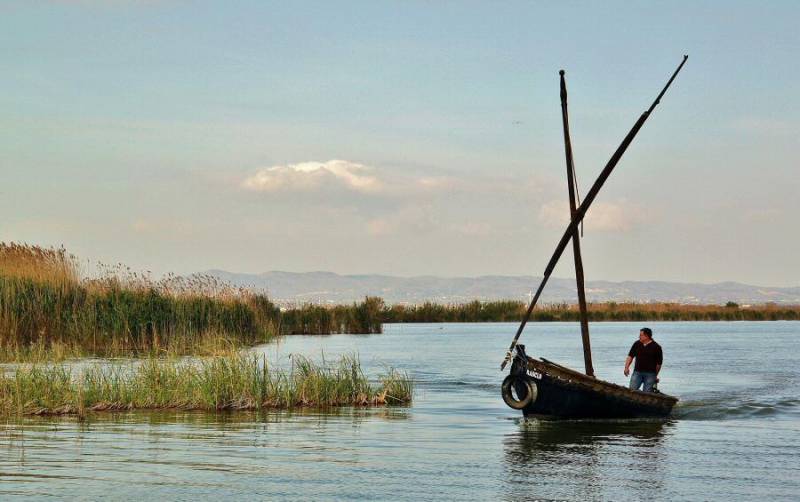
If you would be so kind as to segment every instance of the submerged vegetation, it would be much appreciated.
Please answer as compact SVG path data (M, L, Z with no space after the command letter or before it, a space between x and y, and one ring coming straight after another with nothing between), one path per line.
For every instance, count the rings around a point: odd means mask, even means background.
M84 367L74 367L63 364L45 364L21 365L0 378L0 415L75 414L82 416L91 411L105 411L145 409L218 410L259 410L276 408L358 406L405 404L412 402L413 382L406 374L389 368L376 383L370 382L364 374L356 356L344 356L334 365L320 364L295 356L290 370L270 368L265 357L237 352L231 352L226 355L206 359L148 358L123 362L97 363Z

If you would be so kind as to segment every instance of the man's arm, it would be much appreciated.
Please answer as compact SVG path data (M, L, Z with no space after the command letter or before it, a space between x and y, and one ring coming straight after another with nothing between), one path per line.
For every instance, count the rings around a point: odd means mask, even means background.
M628 377L630 370L629 372L630 365L637 353L637 344L639 343L638 341L633 343L630 350L625 362L624 371L624 375Z
M663 353L662 349L659 344L658 348L657 357L656 372L655 370L656 376L656 382L660 382L659 381L658 375L662 366L663 362Z
M663 363L663 351L660 345L656 347L658 348L658 349L656 357L656 375L658 375L660 371L661 367Z

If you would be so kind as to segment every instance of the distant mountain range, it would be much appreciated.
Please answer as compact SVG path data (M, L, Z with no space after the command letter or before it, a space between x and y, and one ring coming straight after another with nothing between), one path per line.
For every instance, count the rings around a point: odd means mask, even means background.
M274 271L257 274L233 273L219 270L205 272L237 286L266 290L271 298L279 304L310 303L347 303L361 300L366 296L379 296L389 303L421 303L427 301L442 303L461 303L474 300L489 300L508 299L528 301L532 290L538 286L541 278L532 276L488 276L448 278L431 276L403 277L380 275L341 275L329 272L313 272L299 273ZM653 302L675 302L687 304L722 304L732 301L742 304L757 304L771 302L782 304L800 304L800 287L763 287L731 282L711 284L652 281L587 281L586 288L588 300L594 302L618 301ZM551 278L542 296L543 303L577 302L574 279Z

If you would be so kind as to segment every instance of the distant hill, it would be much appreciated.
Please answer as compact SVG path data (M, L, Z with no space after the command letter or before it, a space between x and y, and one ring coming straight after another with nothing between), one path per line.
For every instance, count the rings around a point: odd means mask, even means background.
M329 272L312 272L300 273L273 271L259 274L233 273L219 270L205 272L235 285L266 290L277 303L347 303L360 300L367 296L379 296L389 303L420 303L426 301L445 303L461 303L477 299L484 300L510 299L528 301L531 290L537 287L541 278L532 276L489 276L446 278L433 276L401 277L381 275L341 275ZM599 302L613 301L658 302L675 302L689 304L723 304L731 300L741 304L774 302L780 304L800 304L800 287L763 287L731 282L711 284L652 281L588 281L586 285L588 301ZM551 278L542 297L543 303L576 302L575 279Z

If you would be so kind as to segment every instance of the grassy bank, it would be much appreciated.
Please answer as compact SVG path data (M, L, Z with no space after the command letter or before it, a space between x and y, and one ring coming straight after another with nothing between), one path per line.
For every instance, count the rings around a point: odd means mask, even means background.
M363 373L357 357L343 357L335 365L318 364L306 359L294 357L291 369L286 371L270 368L263 357L233 352L223 356L196 360L152 357L137 361L96 364L75 371L65 364L38 364L21 366L0 378L0 414L9 415L76 414L83 417L87 412L143 409L220 410L259 410L276 408L358 406L411 403L414 384L407 375L393 370L386 371L377 384L370 382Z

